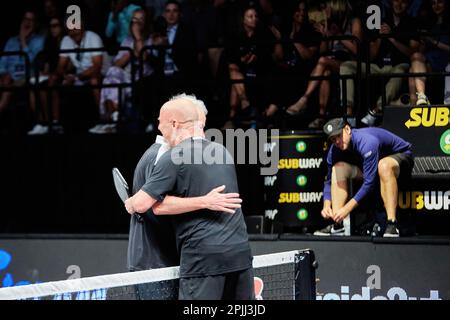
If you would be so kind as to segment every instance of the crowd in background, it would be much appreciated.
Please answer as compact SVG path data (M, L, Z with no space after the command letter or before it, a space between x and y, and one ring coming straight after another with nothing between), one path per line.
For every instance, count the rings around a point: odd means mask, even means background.
M88 130L92 134L115 133L123 123L136 123L135 127L123 127L144 132L156 130L159 107L171 96L181 92L193 93L206 102L213 120L206 125L222 128L249 127L305 128L318 129L332 116L345 114L368 126L379 125L384 105L409 105L450 104L450 77L387 77L381 91L379 78L365 79L366 70L373 74L385 74L413 72L450 72L450 5L448 0L386 0L374 1L328 0L324 1L298 0L281 1L265 0L200 0L170 1L145 0L79 1L81 12L81 28L71 30L66 27L68 2L54 0L32 1L22 12L21 20L14 31L15 35L4 40L0 68L0 131L6 132L19 107L26 109L26 123L28 134L63 133L67 123L92 118ZM375 3L381 8L381 29L368 30L366 8ZM27 67L30 73L30 85L26 91L12 90L27 85ZM13 51L22 51L22 55L7 55ZM93 115L86 111L87 105L92 106ZM30 67L26 64L23 54L29 57Z

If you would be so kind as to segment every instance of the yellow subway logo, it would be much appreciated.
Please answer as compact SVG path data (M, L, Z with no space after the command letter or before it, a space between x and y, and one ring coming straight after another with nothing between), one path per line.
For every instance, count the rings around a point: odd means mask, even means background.
M449 122L450 109L445 107L429 107L425 108L412 108L410 112L410 118L405 122L405 126L409 129L421 126L426 127L439 127L448 126Z
M322 165L323 159L321 158L302 158L300 159L296 158L292 158L290 159L280 159L278 165L278 169L316 169L320 168L321 163Z
M432 210L449 210L450 206L450 191L409 191L405 192L399 192L398 205L399 209Z
M301 193L291 192L292 193L286 192L288 193L280 193L278 203L312 203L321 202L323 194L323 192L299 192Z

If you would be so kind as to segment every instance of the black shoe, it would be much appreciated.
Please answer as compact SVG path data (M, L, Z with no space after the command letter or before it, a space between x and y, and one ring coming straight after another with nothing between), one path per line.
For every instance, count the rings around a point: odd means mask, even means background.
M336 224L331 224L324 228L316 231L312 234L314 235L321 236L343 236L345 231L344 227L342 223L338 224L334 223Z
M397 223L398 222L394 221L395 222L388 220L386 227L386 229L383 235L383 237L389 237L393 238L395 237L399 237L399 231L397 227Z

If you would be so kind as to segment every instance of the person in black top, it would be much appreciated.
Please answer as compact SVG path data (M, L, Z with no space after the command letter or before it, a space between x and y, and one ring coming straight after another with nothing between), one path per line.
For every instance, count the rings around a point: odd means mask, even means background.
M62 39L65 35L65 30L63 22L61 18L55 16L50 18L48 26L48 33L45 40L43 51L39 53L37 58L39 66L39 79L37 83L48 84L48 76L54 73L57 68L59 57L59 51ZM30 107L33 113L35 113L37 117L37 122L34 126L28 133L30 135L44 134L48 132L48 125L49 117L48 112L49 98L53 95L48 92L41 90L38 95L34 93L30 94ZM58 123L59 119L59 108L53 103L51 104L52 120ZM37 96L39 99L40 106L39 111L41 112L36 112L38 103L36 100Z
M172 217L177 239L177 243L180 254L180 280L179 299L254 299L252 256L242 210L238 207L232 215L219 209L215 211L197 210ZM169 194L185 197L197 197L220 185L225 185L228 192L237 193L238 189L236 174L232 157L222 145L211 142L195 134L197 130L198 113L192 101L181 97L168 102L161 107L159 129L172 147L171 152L166 152L157 163L151 178L135 195L125 202L128 213L144 212L153 206L154 214L168 214L158 206L154 207L156 203L167 199ZM185 206L184 212L191 208Z
M392 11L387 13L379 31L375 29L369 41L370 67L370 74L395 73L406 73L409 69L410 57L419 47L419 42L410 35L416 31L416 25L413 18L406 13L411 0L392 0ZM386 103L388 104L396 98L401 88L402 78L390 78L386 85ZM360 120L365 124L371 126L375 125L377 119L376 115L382 111L382 99L380 96L375 106L370 109L368 114ZM340 66L340 75L352 75L356 74L356 61L347 61ZM353 107L354 95L354 79L348 79L346 95L348 109ZM366 64L362 62L361 71L364 76L366 69ZM391 35L390 37L379 37L375 32L382 36Z
M265 87L266 84L262 78L271 71L274 66L274 60L281 59L282 54L280 43L276 44L276 39L273 33L267 26L263 25L259 22L258 13L256 9L250 6L243 9L241 26L236 34L230 37L226 50L230 80L239 82L232 83L230 95L230 111L229 120L225 123L224 128L232 128L237 117L244 118L256 118L259 109L265 108L268 104Z
M270 122L272 116L279 110L279 105L289 105L299 99L299 84L296 78L309 74L313 69L317 61L321 40L321 34L315 30L314 26L309 22L307 1L299 0L292 11L292 23L289 29L279 35L279 40L282 40L282 52L283 56L282 60L277 63L277 72L281 77L274 82L272 103L269 105L264 114Z
M316 23L315 27L320 32L323 37L320 47L320 57L317 64L311 74L311 76L329 76L333 73L339 73L341 64L346 61L355 61L356 56L359 54L358 49L357 42L350 39L329 39L329 37L342 36L353 36L360 40L363 38L362 21L357 17L352 14L352 8L347 0L340 0L336 1L328 1L326 9L328 17L326 23ZM325 123L326 111L331 89L331 84L328 78L323 80L310 80L301 98L286 109L287 114L295 116L303 114L307 109L309 99L316 90L319 89L319 117L312 121L309 125L310 128L319 128Z

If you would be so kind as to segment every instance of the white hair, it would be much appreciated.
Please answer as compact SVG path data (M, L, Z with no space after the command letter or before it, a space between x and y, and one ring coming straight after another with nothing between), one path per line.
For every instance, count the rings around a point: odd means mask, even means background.
M189 95L185 93L180 93L182 94L178 94L170 98L169 101L172 101L180 99L184 99L189 101L195 106L199 108L206 116L208 113L208 111L203 101L198 99L197 99L195 95Z

